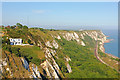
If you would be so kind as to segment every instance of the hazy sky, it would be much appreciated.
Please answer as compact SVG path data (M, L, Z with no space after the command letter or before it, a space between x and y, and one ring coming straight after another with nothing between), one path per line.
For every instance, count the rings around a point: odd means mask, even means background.
M2 7L2 19L3 25L13 25L19 22L26 25L31 26L38 26L38 25L42 26L46 26L47 29L49 27L47 26L54 28L60 28L57 26L59 26L62 28L78 28L79 26L92 28L109 29L117 29L118 25L118 3L116 2L3 2ZM61 27L62 25L63 27Z

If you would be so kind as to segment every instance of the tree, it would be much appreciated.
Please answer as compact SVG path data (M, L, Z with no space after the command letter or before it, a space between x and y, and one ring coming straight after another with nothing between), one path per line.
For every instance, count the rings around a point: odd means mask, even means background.
M28 43L31 44L31 40L29 39L28 38Z
M13 29L17 28L16 27L16 25L10 27Z
M8 26L5 27L9 29L10 27L10 26L9 24Z
M2 27L3 30L5 28L3 24Z
M24 24L23 29L27 29L29 28L25 25Z
M50 31L57 31L54 29L50 29Z
M43 28L39 28L40 31L44 31L44 29Z
M22 28L23 27L22 24L18 23L17 24L16 23L17 27Z

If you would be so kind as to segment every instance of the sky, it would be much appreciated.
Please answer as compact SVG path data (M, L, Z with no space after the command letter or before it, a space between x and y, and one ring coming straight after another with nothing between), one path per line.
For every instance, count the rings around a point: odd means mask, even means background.
M119 0L0 0L3 2L119 2Z
M63 29L77 29L81 28L94 29L117 29L118 25L118 3L116 2L3 2L2 5L2 24L5 25L13 25L19 22L20 23L21 23L30 27L41 27L46 28Z

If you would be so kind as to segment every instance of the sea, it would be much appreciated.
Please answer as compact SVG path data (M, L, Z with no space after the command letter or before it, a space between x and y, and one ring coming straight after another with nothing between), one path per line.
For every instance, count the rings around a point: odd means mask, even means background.
M120 56L118 56L118 30L102 30L102 31L106 36L110 36L106 38L109 39L114 39L108 43L106 43L104 44L105 52L106 53L111 54L120 58Z

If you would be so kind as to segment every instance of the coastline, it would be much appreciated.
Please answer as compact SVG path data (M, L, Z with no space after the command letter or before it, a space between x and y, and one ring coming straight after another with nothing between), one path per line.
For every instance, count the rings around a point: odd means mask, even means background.
M103 45L104 49L104 53L113 58L120 59L120 58L110 53L106 53L105 50L104 44L107 43L109 43L115 39L106 39L108 40L104 41ZM110 36L105 36L108 37Z
M108 39L103 43L110 43L108 42L115 40L113 39Z

